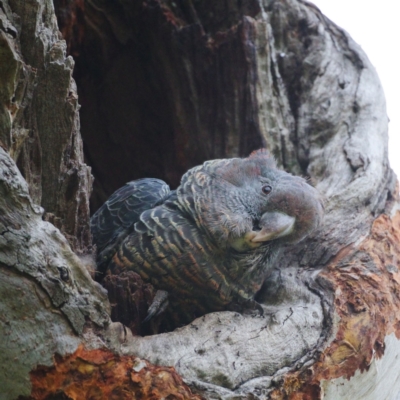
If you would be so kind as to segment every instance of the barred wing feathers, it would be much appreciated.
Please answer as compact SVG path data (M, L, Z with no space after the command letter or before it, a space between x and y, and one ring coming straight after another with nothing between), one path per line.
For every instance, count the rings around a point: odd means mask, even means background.
M121 243L129 234L133 232L134 226L143 212L152 208L164 202L172 193L168 185L161 180L152 178L145 178L138 180L129 182L113 194L91 218L91 230L93 237L93 241L97 247L97 263L99 271L104 273L109 262Z

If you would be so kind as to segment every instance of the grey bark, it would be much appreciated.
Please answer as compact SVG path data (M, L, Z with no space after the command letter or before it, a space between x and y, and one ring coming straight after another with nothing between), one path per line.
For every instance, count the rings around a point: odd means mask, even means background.
M0 1L0 283L1 300L0 305L0 360L0 399L10 399L30 394L29 372L38 365L52 365L54 353L63 354L74 352L91 325L104 327L109 318L107 295L100 285L94 282L72 249L79 254L90 252L91 242L88 224L89 216L89 199L92 181L89 167L84 164L82 144L79 129L79 120L76 87L72 77L74 60L66 55L66 45L58 30L52 1Z
M104 328L109 322L107 294L103 288L93 280L79 259L72 251L66 239L54 225L42 219L43 209L33 203L28 191L28 186L10 156L0 147L0 248L0 291L1 295L0 310L0 330L1 336L0 355L0 399L13 399L20 395L30 395L29 372L39 365L52 365L54 353L62 355L74 352L79 344L87 339L91 340L91 326Z
M201 5L188 11L179 3L173 12L179 17L177 25L165 23L165 10L174 7L167 2L154 2L154 7L143 14L146 22L159 23L160 29L147 34L150 48L157 50L154 54L157 71L167 71L163 81L169 114L168 125L177 155L186 150L175 166L178 172L199 159L240 154L252 150L251 146L264 144L272 151L280 165L290 171L307 175L326 199L325 225L311 238L287 251L278 261L260 296L265 312L264 317L227 312L210 314L175 332L143 338L133 336L118 323L111 323L106 293L91 277L74 252L83 253L90 251L88 199L91 185L90 169L83 163L76 90L72 77L73 60L65 54L66 45L59 35L51 1L2 0L0 10L0 264L0 397L6 399L30 394L29 372L38 365L51 365L53 354L71 354L81 343L90 348L107 347L117 353L145 358L156 364L174 366L189 384L207 398L266 398L291 372L310 368L334 338L339 321L333 300L335 290L318 273L345 249L357 244L369 235L373 219L381 213L393 214L398 206L394 201L396 179L387 161L387 120L384 96L376 73L365 55L349 36L308 3L297 0L248 2L242 8L229 2L229 18L219 20L217 5L213 15L202 12ZM122 45L136 34L130 30L130 17L142 14L126 4L91 1L86 2L93 22L107 20L109 24L101 33ZM386 351L379 368L371 368L367 375L357 374L346 393L338 392L343 382L322 382L321 389L328 399L361 399L357 382L374 381L382 365L398 371L397 364ZM400 390L393 382L394 374L386 374L386 391L379 384L368 387L370 399L389 400ZM228 90L230 95L221 95L210 111L210 95L202 85L213 85L223 70L227 81L217 80L221 94ZM398 341L391 336L386 340L392 354L399 351ZM109 191L112 184L101 182L98 193ZM125 7L125 18L115 10L106 7ZM156 49L158 34L164 37L163 47ZM213 56L212 61L204 62L202 52ZM161 161L161 166L169 164L167 156ZM236 49L237 59L231 62Z
M52 1L2 1L0 10L2 54L0 95L1 101L0 122L0 144L10 153L27 182L32 200L45 208L47 216L68 238L74 250L80 253L87 253L91 244L90 232L88 228L89 202L92 180L89 167L84 164L82 144L80 133L76 85L72 78L74 62L72 57L66 55L66 45L58 30Z

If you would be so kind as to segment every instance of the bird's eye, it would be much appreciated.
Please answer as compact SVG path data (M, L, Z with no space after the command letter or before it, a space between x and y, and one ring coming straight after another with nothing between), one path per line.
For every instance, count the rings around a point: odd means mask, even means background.
M269 185L264 185L262 188L262 192L265 194L269 194L272 190L272 187Z

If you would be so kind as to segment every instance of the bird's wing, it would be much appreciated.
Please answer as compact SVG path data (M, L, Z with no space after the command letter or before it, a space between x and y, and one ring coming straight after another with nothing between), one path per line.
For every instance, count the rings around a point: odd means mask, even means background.
M163 203L172 193L168 185L164 182L160 180L152 178L146 178L130 182L116 191L96 212L91 219L91 231L93 238L93 243L96 244L98 253L97 262L99 271L104 273L108 263L122 241L133 231L134 225L139 219L141 213Z

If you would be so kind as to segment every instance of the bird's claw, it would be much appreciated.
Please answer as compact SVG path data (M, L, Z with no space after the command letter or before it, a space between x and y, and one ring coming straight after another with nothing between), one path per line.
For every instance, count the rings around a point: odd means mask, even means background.
M248 313L255 310L259 313L260 317L264 315L264 310L261 304L256 301L251 299L247 299L247 300L240 302L236 303L232 303L228 306L228 310L233 311L244 313Z
M146 317L143 321L144 324L154 317L158 316L159 315L165 311L169 303L168 300L168 292L163 290L157 290L157 291L154 298L152 303L148 309L148 313Z
M259 315L262 316L264 315L264 310L261 304L254 300L249 300L244 304L244 308L245 307L251 310L255 310L258 311Z
M255 308L259 313L261 317L264 315L264 310L261 304L255 301L254 300L255 306Z

